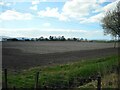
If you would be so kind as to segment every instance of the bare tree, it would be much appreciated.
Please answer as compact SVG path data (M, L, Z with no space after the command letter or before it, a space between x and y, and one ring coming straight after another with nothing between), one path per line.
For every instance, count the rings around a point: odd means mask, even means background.
M118 38L118 42L120 39L120 1L118 1L118 3L116 5L115 9L112 10L106 13L106 14L102 20L102 26L104 30L104 34L110 34L114 37L116 38L114 39ZM120 67L119 69L120 65L120 61L118 59L118 70L117 68L118 76L118 86L119 90L120 90ZM116 47L116 39L115 41L114 48ZM118 45L118 49L119 50L119 47ZM118 51L118 53L120 52ZM119 55L118 56L119 58Z
M116 47L116 39L117 37L119 41L120 37L120 0L116 5L115 9L112 10L107 12L103 19L102 20L102 26L104 30L104 34L106 35L109 34L113 36L114 38L115 36L115 40L113 41L115 41L114 48Z

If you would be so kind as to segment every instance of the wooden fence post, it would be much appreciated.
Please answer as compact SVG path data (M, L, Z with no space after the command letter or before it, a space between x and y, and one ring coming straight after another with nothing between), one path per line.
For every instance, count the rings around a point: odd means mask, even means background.
M38 86L39 78L39 72L37 72L35 76L35 90L37 90Z
M7 85L7 69L4 69L4 73L5 77L4 80L5 78L5 89L7 90L8 86Z
M16 90L16 87L14 85L13 90Z
M98 76L97 82L98 80L97 86L97 90L101 90L101 76Z

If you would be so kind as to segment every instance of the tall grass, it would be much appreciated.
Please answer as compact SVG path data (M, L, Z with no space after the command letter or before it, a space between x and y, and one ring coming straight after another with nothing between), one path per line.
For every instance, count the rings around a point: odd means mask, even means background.
M20 87L34 87L35 80L35 74L36 72L40 72L39 79L39 86L42 87L46 86L50 88L51 87L59 87L61 88L68 87L73 84L74 80L77 84L77 82L81 82L76 78L88 78L92 76L96 76L98 73L102 75L103 76L115 70L113 69L117 67L118 59L118 57L116 56L109 56L111 57L100 58L92 60L84 60L77 62L68 64L52 66L44 67L38 67L32 68L28 70L24 70L24 71L18 73L14 73L10 72L8 76L8 79L9 87L15 86L19 88Z

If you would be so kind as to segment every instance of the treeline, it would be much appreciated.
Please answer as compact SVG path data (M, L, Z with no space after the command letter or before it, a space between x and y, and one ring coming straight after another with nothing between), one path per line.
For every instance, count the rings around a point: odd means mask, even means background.
M87 39L81 38L75 38L77 37L71 38L66 38L63 36L57 36L59 37L53 36L49 36L49 38L45 38L42 36L38 38L29 38L31 39L27 38L20 38L22 39L16 38L10 38L6 39L8 38L3 38L2 41L89 41Z
M83 41L88 39L78 38L74 38L76 37L72 38L66 38L63 36L57 36L59 37L53 36L49 36L49 38L39 37L41 38L33 38L30 40L35 41Z

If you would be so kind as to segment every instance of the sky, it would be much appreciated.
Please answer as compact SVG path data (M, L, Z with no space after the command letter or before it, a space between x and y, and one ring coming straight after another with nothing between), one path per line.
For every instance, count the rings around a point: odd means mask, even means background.
M64 36L67 38L74 38L72 37L81 38L86 38L89 40L110 40L111 38L111 36L109 35L105 36L103 32L103 30L101 26L101 20L104 16L106 12L113 9L118 1L120 1L120 0L0 0L0 36L19 37L23 37L38 38L42 36L44 37L55 36Z

